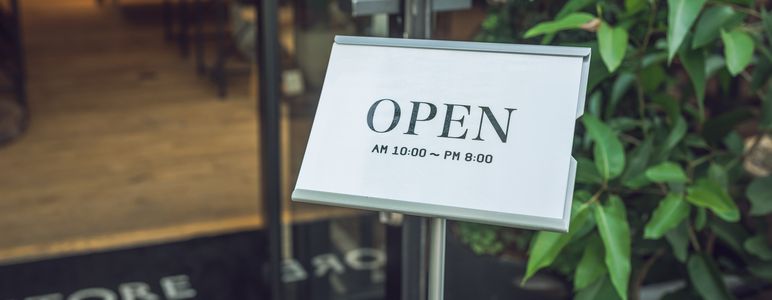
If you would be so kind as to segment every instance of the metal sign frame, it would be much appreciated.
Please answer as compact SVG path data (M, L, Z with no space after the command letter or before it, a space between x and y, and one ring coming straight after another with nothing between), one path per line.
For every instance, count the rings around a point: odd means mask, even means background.
M559 219L456 207L407 201L395 199L388 199L300 189L294 189L292 199L296 201L330 205L336 205L355 208L396 212L415 215L475 222L482 222L497 225L530 229L542 229L567 232L569 223L576 170L576 161L571 157L566 189L563 216ZM334 39L336 44L449 50L462 51L489 52L578 57L582 58L581 80L576 111L576 118L580 117L584 110L585 97L589 71L591 52L591 48L487 43L428 40L398 39L367 37L338 36Z
M342 10L349 13L353 16L365 16L379 14L396 14L400 12L403 2L399 0L342 0L338 2ZM465 9L472 7L472 0L433 0L431 4L434 12L440 12Z

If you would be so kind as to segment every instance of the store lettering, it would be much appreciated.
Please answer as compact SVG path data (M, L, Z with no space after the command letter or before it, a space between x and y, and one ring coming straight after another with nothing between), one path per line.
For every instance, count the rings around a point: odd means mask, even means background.
M314 256L311 260L313 276L318 278L330 274L343 274L346 270L346 266L355 271L377 271L382 270L386 262L386 257L382 250L369 248L361 248L348 251L342 256L342 260L337 255L330 253ZM282 281L286 283L301 281L308 279L309 273L300 262L294 259L285 259L282 263Z
M104 287L91 287L78 290L68 295L61 293L52 293L21 298L25 300L173 300L194 299L198 292L193 288L187 275L176 275L161 278L159 282L160 290L153 290L150 284L143 282L128 282L119 284L115 289ZM331 253L320 254L311 258L309 268L304 267L300 262L294 259L285 259L282 263L282 281L288 283L306 280L311 276L319 278L332 274L338 275L343 274L348 270L357 271L371 271L373 280L379 280L386 262L386 255L382 250L370 248L357 248L338 255Z
M460 139L475 136L472 140L479 141L485 141L483 128L489 123L502 143L507 143L512 112L518 109L512 108L504 108L507 114L506 123L503 127L489 106L477 106L474 110L480 113L472 113L473 108L469 105L443 103L444 113L442 132L436 137ZM367 125L373 131L379 133L386 133L392 131L399 125L402 118L402 109L397 101L390 99L381 99L374 102L369 108L367 116ZM434 120L438 113L438 106L432 103L417 101L411 101L412 105L407 130L402 134L409 135L419 135L417 128L419 122L426 122ZM468 117L475 116L475 121L479 119L475 126L469 127L464 125ZM391 113L385 118L377 118L376 114L388 113L389 109ZM376 121L380 120L385 122Z
M188 275L175 275L161 278L159 282L161 289L159 293L153 291L150 285L144 282L129 282L118 285L117 290L103 287L93 287L77 290L68 296L61 293L53 293L23 298L25 300L163 300L161 299L171 300L194 299L197 293L192 287Z

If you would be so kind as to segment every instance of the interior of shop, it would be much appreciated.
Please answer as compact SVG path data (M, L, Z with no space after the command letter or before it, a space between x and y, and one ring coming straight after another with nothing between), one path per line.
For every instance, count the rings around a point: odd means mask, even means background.
M197 299L265 299L268 288L262 277L268 254L260 160L259 79L256 57L257 12L253 1L89 0L7 0L2 3L4 31L8 38L3 48L4 63L20 65L3 65L9 76L3 77L2 118L0 157L0 265L0 299L71 299L117 295L136 281L146 285L154 296L179 299L196 294ZM353 18L334 1L279 2L278 15L282 85L280 132L283 206L282 221L282 255L285 260L283 281L288 295L297 299L379 299L385 297L384 226L376 214L365 211L290 202L291 188L298 171L324 76L331 39L337 34L388 36L390 23L386 15ZM438 35L468 41L476 32L484 12L478 8L446 13L438 22ZM356 254L379 263L371 270L356 265ZM166 268L157 266L160 261L170 261L179 251L184 258ZM208 274L220 274L220 282L201 284ZM178 298L163 285L179 285ZM231 284L249 280L235 288ZM207 268L208 263L223 266Z

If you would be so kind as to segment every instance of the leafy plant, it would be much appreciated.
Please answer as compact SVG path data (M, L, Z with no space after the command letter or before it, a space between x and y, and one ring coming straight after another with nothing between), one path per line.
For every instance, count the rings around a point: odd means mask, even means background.
M459 223L458 227L459 233L462 242L470 246L473 251L478 254L495 254L499 253L504 249L505 245L498 235L499 235L499 231L493 226L483 224L471 223Z
M573 281L577 299L637 299L642 285L656 281L683 279L687 285L669 297L679 298L729 299L733 297L724 282L725 274L737 275L746 282L772 282L772 248L768 240L772 209L772 177L755 177L743 168L745 158L772 129L772 89L768 84L772 69L772 17L765 6L768 1L736 0L570 0L559 6L557 1L525 4L521 0L502 1L492 8L479 36L479 40L587 46L593 49L586 112L581 121L584 131L575 138L575 156L578 162L577 183L569 233L538 232L531 240L525 281L542 269L551 268ZM524 8L538 12L529 24L523 24ZM486 245L499 245L487 239Z

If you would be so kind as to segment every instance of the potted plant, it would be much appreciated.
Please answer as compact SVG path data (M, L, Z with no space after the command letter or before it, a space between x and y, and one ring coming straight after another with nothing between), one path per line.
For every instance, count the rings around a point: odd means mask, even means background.
M772 277L772 180L770 162L772 155L772 91L769 80L772 69L772 17L767 0L580 0L528 2L496 0L482 26L479 40L590 46L593 50L585 116L581 117L574 153L578 166L571 225L569 233L539 232L533 235L528 246L528 261L523 283L541 270L550 268L572 282L576 299L639 299L643 287L656 282L679 283L659 290L664 297L720 299L763 293ZM473 236L491 228L459 230L462 240L476 248ZM503 250L498 232L482 252L497 253Z

